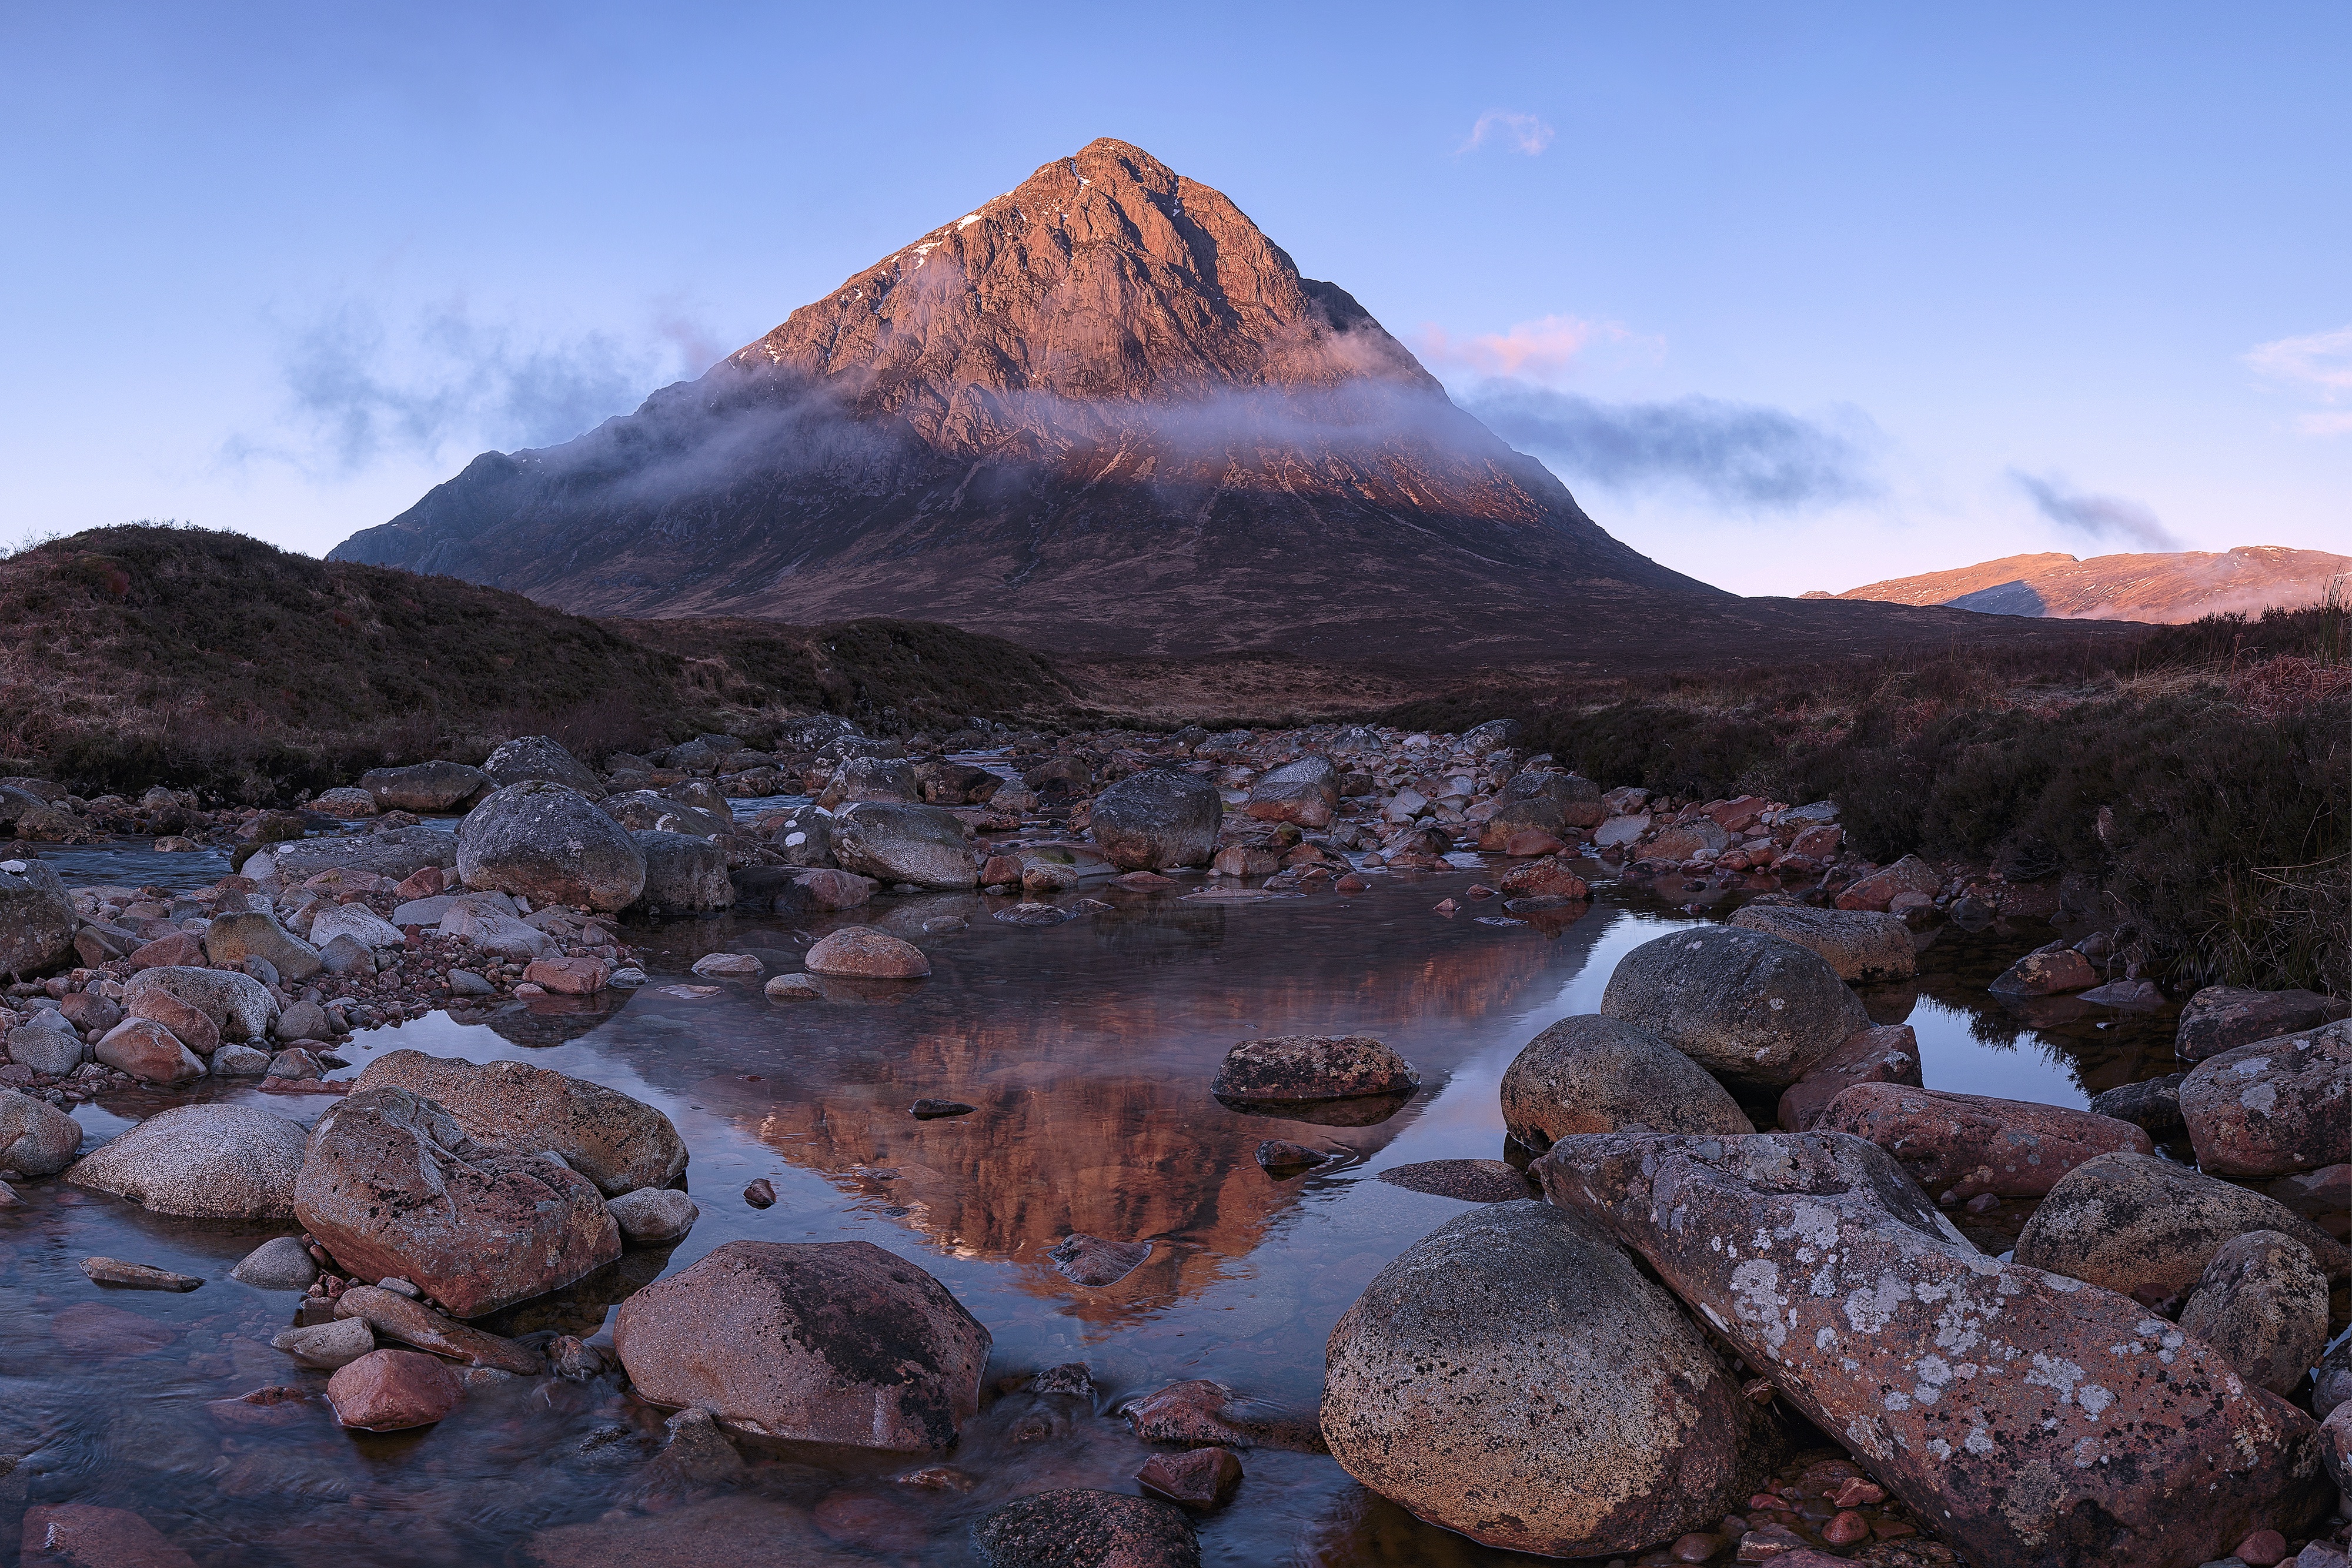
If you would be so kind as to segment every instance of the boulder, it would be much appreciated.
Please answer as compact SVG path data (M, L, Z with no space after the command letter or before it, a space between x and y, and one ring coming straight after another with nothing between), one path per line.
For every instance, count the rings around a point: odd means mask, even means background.
M1896 894L1910 893L1933 896L1941 887L1942 880L1937 873L1916 856L1907 854L1890 866L1852 883L1835 900L1838 909L1886 912Z
M1853 1036L1812 1065L1800 1081L1782 1092L1776 1110L1779 1130L1792 1132L1810 1130L1832 1103L1847 1089L1864 1082L1884 1082L1916 1087L1921 1083L1922 1072L1915 1030L1908 1025L1874 1026Z
M1339 798L1338 771L1327 756L1312 755L1272 768L1260 775L1251 786L1244 814L1261 821L1295 823L1304 828L1322 828L1331 823Z
M192 1006L212 1021L225 1040L238 1041L267 1040L280 1008L266 985L246 973L195 967L163 967L140 971L126 982L123 1000L127 1014L146 1017L144 998L155 992Z
M659 1406L707 1407L724 1426L756 1436L899 1451L944 1449L978 1408L980 1381L992 1337L939 1281L919 1267L866 1242L790 1243L736 1241L722 1245L683 1271L639 1291L621 1304L614 1333L615 1347L639 1397Z
M333 1032L331 1021L321 1006L316 1002L298 1001L284 1009L272 1030L273 1038L289 1044L324 1040ZM273 1076L284 1076L273 1071Z
M811 805L761 819L761 831L766 834L770 851L789 866L826 867L833 865L832 842L833 817Z
M549 782L563 786L593 800L601 800L606 791L595 773L550 737L525 737L509 740L495 749L482 766L481 772L497 789L530 782Z
M482 1064L399 1049L372 1061L353 1081L354 1092L385 1088L405 1090L440 1108L473 1142L490 1148L553 1152L607 1196L667 1186L685 1170L689 1154L671 1121L657 1109L602 1085L510 1060Z
M399 882L427 867L446 868L454 864L457 849L451 835L434 827L385 828L371 834L312 839L280 844L271 853L271 873L290 887L327 871L369 873ZM247 874L257 877L263 873L248 862Z
M307 938L311 946L321 950L337 936L347 936L369 950L401 946L404 938L400 929L360 903L336 904L320 910L313 918Z
M1700 815L1687 821L1670 824L1658 830L1644 851L1646 857L1661 861L1679 862L1721 853L1732 844L1732 836L1711 819Z
M2200 1167L2210 1175L2236 1177L2278 1176L2352 1161L2352 1019L2231 1049L2207 1058L2189 1072L2179 1092L2179 1109Z
M414 1351L385 1349L370 1352L335 1371L328 1385L328 1399L340 1424L347 1428L373 1431L403 1430L435 1424L463 1404L463 1386L456 1375L436 1357Z
M869 903L877 885L874 879L831 868L812 868L793 873L772 895L772 907L777 913L822 912L828 913L860 907Z
M1822 956L1840 977L1851 983L1904 979L1916 974L1916 956L1908 927L1899 916L1863 910L1823 909L1802 905L1748 905L1735 913L1729 925L1760 932L1806 946Z
M548 1154L492 1151L474 1143L444 1108L403 1088L381 1087L352 1092L324 1113L311 1134L294 1192L294 1213L345 1269L364 1278L397 1276L412 1281L460 1318L475 1316L558 1289L596 1270L621 1253L620 1237L594 1183Z
M2325 1351L2328 1336L2328 1288L2326 1279L2306 1247L2292 1237L2274 1231L2255 1231L2231 1239L2207 1263L2178 1319L2180 1328L2219 1350L2246 1380L2282 1396L2291 1393Z
M1135 1479L1146 1491L1198 1512L1212 1511L1225 1505L1244 1477L1238 1456L1223 1448L1212 1447L1151 1456L1137 1473Z
M96 1042L91 1051L94 1061L151 1084L175 1085L205 1075L207 1070L203 1060L194 1055L169 1029L150 1019L134 1018L119 1025Z
M1207 864L1214 852L1223 804L1216 787L1198 775L1154 767L1110 785L1092 803L1087 836L1119 870L1151 870Z
M675 1189L648 1187L622 1194L607 1201L607 1207L626 1243L641 1246L665 1245L687 1235L698 1218L698 1208L686 1193Z
M1497 891L1507 898L1547 897L1583 900L1589 896L1589 885L1577 872L1574 862L1564 854L1534 859L1508 868L1497 880Z
M2091 1097L2090 1109L2100 1114L2128 1122L2155 1135L2168 1135L2183 1128L2179 1095L2187 1074L2174 1073L2155 1079L2139 1081L2108 1090Z
M1531 1196L1531 1186L1522 1172L1503 1160L1441 1159L1390 1167L1380 1172L1378 1180L1408 1190L1480 1204L1522 1200ZM1309 1156L1307 1164L1321 1163L1323 1155L1301 1146L1271 1141L1259 1145L1258 1158L1268 1169L1277 1168L1286 1158L1296 1164L1300 1154ZM1286 1156L1281 1150L1297 1151Z
M970 1537L983 1568L1199 1568L1202 1553L1192 1524L1182 1509L1160 1500L1089 1489L1066 1489L1032 1493L995 1509L974 1522Z
M1719 1078L1778 1090L1798 1082L1814 1064L1872 1024L1862 1002L1819 954L1783 938L1735 927L1697 927L1680 930L1634 947L1619 961L1604 990L1601 1012L1649 1030Z
M62 881L54 868L37 859L0 857L0 972L16 980L45 975L63 966L75 956L74 938L78 919Z
M2219 1557L2257 1527L2295 1528L2326 1507L2306 1416L2242 1380L2218 1353L2124 1296L2033 1268L2001 1263L1969 1246L1881 1148L1851 1135L1816 1132L1723 1139L1617 1134L1562 1143L1536 1166L1551 1202L1591 1218L1644 1259L1671 1291L1697 1308L1778 1390L1971 1562L2077 1568L2138 1563L2184 1568Z
M645 858L632 834L580 791L557 782L533 780L503 786L470 812L457 832L457 871L467 887L521 895L536 905L556 904L614 912L637 900L647 873Z
M1460 749L1472 757L1482 758L1491 751L1517 746L1524 731L1519 720L1506 717L1484 721L1465 731L1460 737Z
M612 973L604 959L589 955L535 960L525 967L523 983L538 985L546 993L563 996L593 996L606 988Z
M1500 1081L1500 1098L1506 1130L1521 1145L1539 1153L1562 1137L1634 1129L1673 1133L1744 1134L1755 1130L1728 1092L1702 1068L1646 1029L1603 1016L1577 1016L1559 1020L1540 1033L1520 1051Z
M1430 1521L1493 1547L1559 1557L1608 1556L1706 1528L1742 1505L1769 1464L1759 1414L1679 1306L1590 1222L1540 1201L1511 1201L1462 1215L1420 1240L1383 1269L1331 1331L1327 1346L1321 1429L1334 1457L1360 1483Z
M286 931L272 914L257 910L217 915L208 925L203 943L207 958L215 966L236 967L250 956L266 960L287 980L300 980L319 972L322 964L316 947Z
M380 809L372 793L362 788L346 786L327 789L311 800L305 809L315 813L348 821L378 815Z
M632 831L659 831L677 832L705 840L734 831L731 812L724 815L706 810L655 790L637 790L607 796L597 803L599 809Z
M1996 996L2021 999L2079 992L2098 985L2098 974L2084 956L2064 946L2026 954L1996 978L1988 988Z
M2312 1030L2352 1015L2352 1002L2302 989L2270 991L2214 985L2197 991L2184 1004L2176 1027L2175 1053L2181 1061L2196 1062L2242 1045Z
M915 945L874 928L855 925L836 928L811 946L803 961L806 970L812 974L897 979L923 977L930 973L929 959Z
M1332 1037L1292 1036L1245 1040L1233 1047L1223 1060L1211 1089L1221 1101L1245 1105L1293 1103L1409 1093L1420 1084L1420 1076L1398 1053L1380 1040L1362 1036Z
M281 1351L300 1365L316 1370L332 1371L351 1364L376 1350L374 1332L364 1321L357 1319L339 1319L284 1330L271 1340L272 1348Z
M7 1059L37 1073L54 1077L70 1073L89 1054L83 1040L54 1010L46 1009L36 1015L35 1021L10 1030L6 1038Z
M202 967L205 960L204 946L199 938L186 931L173 931L140 945L128 954L128 966L134 972L160 967Z
M2014 1255L2019 1263L2088 1281L2152 1306L2183 1296L2195 1286L2204 1268L2225 1241L2256 1230L2278 1230L2305 1244L2330 1279L2352 1278L2352 1251L2273 1198L2147 1155L2111 1154L2083 1164L2054 1186L2029 1218L2019 1238Z
M466 808L495 788L485 772L469 767L443 759L404 767L372 769L362 776L357 786L369 793L380 810L427 813L446 813Z
M253 1107L198 1103L166 1109L132 1126L73 1166L66 1174L66 1181L127 1198L155 1213L194 1218L286 1220L294 1218L294 1187L303 1162L304 1129L287 1119Z
M1882 1082L1851 1086L1835 1099L1815 1123L1816 1130L1864 1136L1893 1155L1928 1195L1954 1204L1988 1192L2002 1197L2041 1197L2069 1172L2090 1159L2110 1153L2154 1154L2147 1134L2136 1125L2086 1111Z
M905 803L919 800L921 787L913 766L902 758L852 757L838 765L814 802L828 810L847 802L875 801Z
M919 765L914 769L921 799L927 803L950 808L983 804L992 799L1004 784L1003 778L984 768L944 760Z
M84 1136L81 1124L47 1101L11 1090L0 1089L0 1166L35 1177L53 1175L72 1164Z
M534 1347L456 1322L404 1293L377 1287L355 1285L345 1290L333 1302L338 1319L364 1321L374 1334L471 1365L493 1368L520 1375L536 1375L546 1370L546 1363Z
M221 1047L208 1061L208 1071L212 1075L225 1077L265 1075L273 1063L268 1051L239 1044L228 1044Z
M645 878L637 901L640 906L678 911L717 910L732 905L736 892L729 875L726 852L706 838L671 831L635 831L632 835L645 861Z
M941 807L882 802L863 802L850 806L834 820L833 852L841 869L887 883L908 883L923 888L969 888L976 885L977 867L970 844L970 831L961 820Z
M299 1237L280 1236L265 1242L231 1270L230 1278L257 1290L303 1291L318 1279L318 1266Z

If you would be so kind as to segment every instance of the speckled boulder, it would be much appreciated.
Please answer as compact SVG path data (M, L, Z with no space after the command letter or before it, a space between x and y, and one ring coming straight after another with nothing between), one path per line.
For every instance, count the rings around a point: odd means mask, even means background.
M1089 819L1088 836L1112 863L1122 870L1159 870L1171 867L1207 865L1214 851L1223 807L1218 789L1205 779L1187 772L1154 767L1111 784L1096 798Z
M1410 1093L1420 1083L1420 1076L1391 1046L1370 1037L1286 1036L1244 1040L1228 1051L1213 1082L1211 1092L1221 1100L1236 1104L1279 1104Z
M0 1168L11 1169L30 1176L46 1176L65 1169L75 1158L84 1136L80 1123L46 1101L11 1090L0 1090Z
M2231 1049L2207 1059L2189 1072L2179 1089L2179 1107L2201 1169L2211 1175L2234 1177L2274 1177L2352 1161L2352 1019Z
M1782 1089L1802 1078L1809 1068L1872 1023L1861 1001L1819 954L1783 938L1736 928L1705 926L1680 930L1635 947L1620 959L1603 992L1601 1012L1649 1030L1720 1079Z
M1880 1082L1857 1084L1843 1092L1814 1124L1816 1131L1853 1133L1888 1151L1931 1197L1960 1202L1987 1192L2006 1197L2042 1197L2071 1170L2091 1159L2109 1153L2153 1154L2149 1134L2134 1124L2083 1110Z
M845 926L829 933L812 945L803 960L806 971L819 975L894 979L919 978L931 973L929 960L915 945L869 926Z
M1679 1306L1589 1222L1539 1201L1492 1204L1441 1226L1383 1269L1334 1328L1328 1341L1321 1429L1334 1457L1359 1481L1424 1519L1491 1546L1568 1558L1625 1552L1709 1525L1742 1504L1767 1465L1769 1448L1756 1411Z
M553 782L571 789L592 800L600 800L606 791L595 773L552 738L546 737L521 737L508 741L496 747L479 771L499 789L532 781Z
M657 1109L603 1085L509 1060L480 1064L401 1049L372 1061L354 1080L354 1092L388 1087L405 1089L444 1109L469 1138L487 1147L554 1152L608 1196L669 1185L688 1166L688 1150L671 1121Z
M984 1568L1197 1568L1202 1557L1193 1527L1181 1509L1162 1501L1090 1489L1066 1489L1034 1493L1006 1504L980 1519L971 1529L971 1542Z
M2352 1016L2352 1002L2302 989L2270 991L2215 985L2197 991L2183 1005L2176 1029L2175 1053L2183 1061L2197 1062L2243 1045L2316 1029L2326 1023Z
M640 905L676 911L718 910L730 906L735 900L735 887L729 875L726 852L707 838L679 832L643 830L631 833L645 858L646 877L638 900Z
M131 977L125 985L124 1005L130 1016L148 1016L140 999L151 991L159 991L197 1009L215 1025L222 1039L232 1041L266 1040L280 1009L272 993L258 980L244 973L194 967L167 966L145 969Z
M12 978L42 976L67 964L75 955L74 939L78 920L58 873L39 860L0 853L0 975Z
M624 908L639 898L646 877L646 858L631 833L578 790L561 783L535 780L507 785L469 812L457 833L457 871L467 888L523 895L536 905L557 904L612 912Z
M302 1164L305 1134L299 1124L258 1108L200 1103L163 1110L125 1131L73 1166L65 1176L68 1182L126 1197L156 1213L197 1218L284 1219L292 1218L295 1183Z
M1609 1017L1584 1015L1561 1019L1540 1033L1521 1051L1504 1075L1499 1091L1505 1125L1512 1139L1539 1153L1559 1138L1633 1129L1672 1133L1744 1134L1755 1130L1731 1096L1707 1071L1647 1030Z
M953 1442L960 1424L975 1414L991 1335L939 1281L921 1268L867 1242L787 1243L737 1241L721 1245L686 1270L639 1291L621 1305L614 1344L640 1397L658 1406L706 1407L729 1427L759 1436L898 1451L940 1450Z
M2259 1231L2231 1239L2209 1260L2178 1320L2181 1329L2214 1345L2247 1380L2283 1396L2290 1393L2319 1358L2327 1343L2328 1295L2326 1280L2306 1247L2293 1238L2275 1231Z
M932 889L969 889L977 883L978 864L971 852L970 830L955 815L940 807L867 800L846 807L833 821L833 852L839 868L890 884L904 883Z
M358 787L368 791L380 810L424 813L448 812L469 804L495 788L486 774L473 768L444 759L402 767L373 769L361 776Z
M1552 1204L1588 1217L1643 1257L1668 1288L1715 1323L1745 1359L1971 1562L2055 1568L2111 1568L2118 1563L2190 1566L2221 1557L2256 1528L2301 1529L2333 1500L2314 1457L2310 1417L2241 1378L2218 1352L2126 1297L2030 1267L2002 1264L1969 1245L1883 1149L1853 1135L1811 1132L1721 1140L1621 1134L1562 1143L1536 1166Z
M1840 977L1851 982L1896 980L1916 974L1916 956L1909 929L1899 915L1864 910L1823 909L1802 905L1748 905L1736 912L1729 925L1781 937L1819 953Z

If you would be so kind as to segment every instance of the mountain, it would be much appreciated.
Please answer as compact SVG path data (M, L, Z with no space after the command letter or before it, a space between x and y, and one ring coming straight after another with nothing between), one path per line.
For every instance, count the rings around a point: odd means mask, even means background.
M2221 612L2257 613L2267 607L2295 608L2320 601L2333 578L2352 572L2352 557L2259 545L2215 552L2170 552L2102 556L2084 560L2063 552L2009 557L1968 567L1874 583L1833 595L1819 591L1803 597L1950 607L1997 615L2063 619L2182 622Z
M1105 138L862 270L697 380L660 390L639 409L560 447L483 455L394 520L346 539L332 558L458 576L587 615L771 617L808 623L878 613L943 621L1062 653L1136 657L1262 653L1325 661L1470 667L1535 661L1592 666L1827 652L1985 634L1964 616L1740 600L1658 565L1603 532L1553 476L1454 406L1433 378L1341 287L1309 278L1229 200L1129 145Z

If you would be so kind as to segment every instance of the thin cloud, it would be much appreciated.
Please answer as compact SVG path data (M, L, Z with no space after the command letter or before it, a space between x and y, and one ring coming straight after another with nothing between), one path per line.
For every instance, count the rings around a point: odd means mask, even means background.
M1657 402L1612 403L1522 383L1486 382L1463 396L1463 406L1507 441L1544 459L1573 486L1588 482L1626 493L1677 488L1695 491L1717 504L1744 510L1790 512L1820 508L1872 496L1882 488L1869 454L1857 438L1780 409L1696 396Z
M2074 491L2062 475L2038 476L2011 468L2009 477L2028 496L2045 518L2063 528L2092 539L2119 539L2149 551L2177 551L2185 548L2184 542L2166 528L2149 507L2126 498Z
M1533 114L1492 109L1479 117L1466 140L1457 150L1457 155L1478 150L1494 141L1528 156L1538 155L1550 145L1556 135L1553 126Z
M1465 370L1476 374L1541 381L1565 372L1595 340L1626 340L1631 335L1621 326L1556 315L1515 324L1505 332L1454 337L1433 324L1423 326L1413 344L1423 362Z
M2318 389L2332 401L2336 394L2352 392L2352 325L2331 331L2282 339L2256 346L2243 356L2244 361L2259 372L2278 381Z

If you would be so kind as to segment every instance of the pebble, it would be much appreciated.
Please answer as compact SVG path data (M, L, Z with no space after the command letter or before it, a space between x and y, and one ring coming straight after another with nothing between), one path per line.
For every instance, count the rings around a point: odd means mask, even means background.
M759 1178L749 1183L743 1190L744 1200L751 1207L762 1209L772 1207L778 1199L772 1182L766 1178Z

